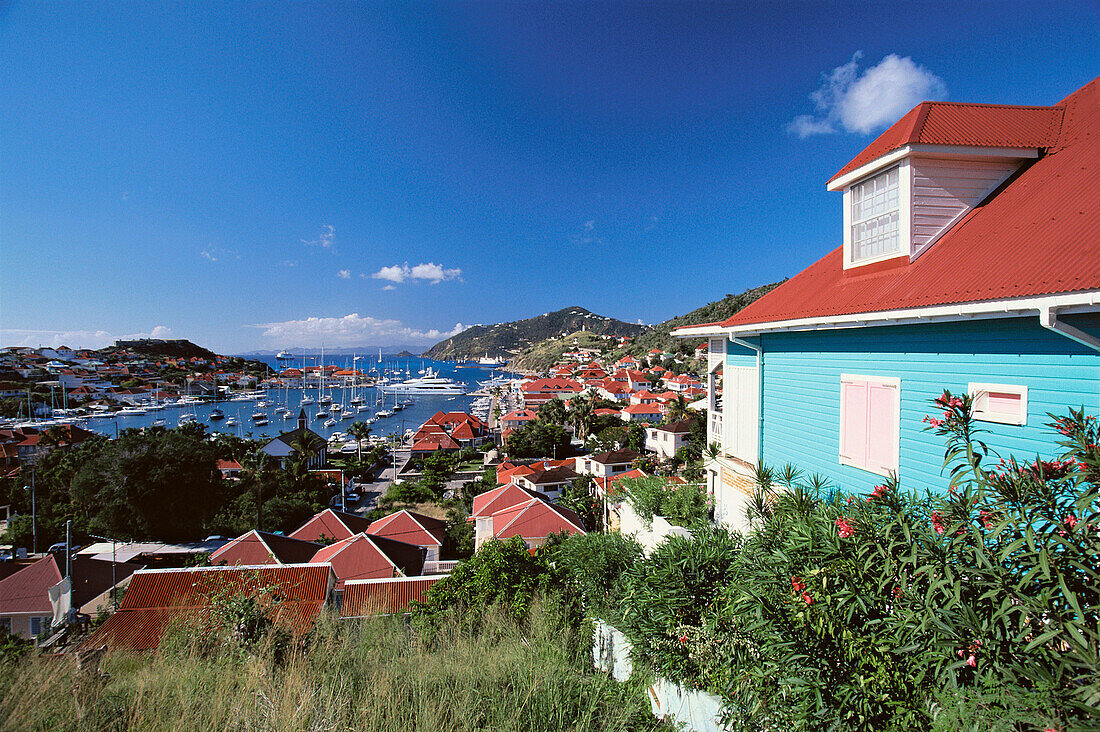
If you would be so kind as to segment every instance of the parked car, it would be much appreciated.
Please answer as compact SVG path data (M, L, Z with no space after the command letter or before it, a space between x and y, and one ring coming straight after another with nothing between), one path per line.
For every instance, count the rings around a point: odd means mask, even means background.
M346 500L349 502L357 502L361 499L358 493L348 493L346 496Z

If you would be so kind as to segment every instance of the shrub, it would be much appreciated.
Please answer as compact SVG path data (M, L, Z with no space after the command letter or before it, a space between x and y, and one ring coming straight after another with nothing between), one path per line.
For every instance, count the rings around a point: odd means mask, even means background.
M411 610L413 620L423 627L439 622L450 609L469 614L475 621L478 611L492 604L498 604L517 621L522 621L526 616L533 596L550 588L550 570L540 556L531 554L520 537L513 537L506 541L493 540L486 543L469 559L458 564L447 577L432 585L424 602L414 604Z
M634 644L638 661L677 681L714 690L726 700L727 721L732 729L1094 729L1100 696L1100 569L1100 503L1095 479L1100 472L1100 436L1096 419L1077 410L1051 423L1061 435L1057 456L1024 462L996 456L982 443L968 397L945 393L934 402L945 414L925 421L945 439L950 491L940 496L903 491L896 480L885 481L868 496L844 495L821 479L789 467L779 471L761 470L750 513L753 529L743 541L718 533L671 539L626 571L622 585L623 618L613 618ZM633 504L656 511L664 495L645 484L627 490Z
M671 523L682 526L689 526L701 521L707 517L709 509L707 499L700 485L691 483L685 484L670 483L666 478L650 477L622 479L619 483L626 499L636 513L646 521L651 521L654 516L663 516Z

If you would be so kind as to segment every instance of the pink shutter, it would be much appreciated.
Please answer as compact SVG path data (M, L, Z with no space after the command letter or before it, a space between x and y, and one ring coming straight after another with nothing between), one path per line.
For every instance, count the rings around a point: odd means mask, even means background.
M869 396L867 383L859 383L841 382L841 418L840 457L857 465L865 465L868 452L867 447L868 436L867 432Z
M896 470L899 416L897 412L897 397L896 386L876 384L869 387L869 406L867 459L867 466L872 469L882 471Z
M1022 399L1020 393L995 392L989 391L986 402L986 411L1000 415L1009 415L1016 417L1020 415Z

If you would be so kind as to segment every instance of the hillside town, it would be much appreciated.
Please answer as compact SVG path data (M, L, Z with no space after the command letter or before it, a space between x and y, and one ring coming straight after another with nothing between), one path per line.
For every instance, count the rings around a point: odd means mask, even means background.
M432 332L449 360L403 355L282 352L266 360L216 354L186 341L131 337L101 349L11 346L0 349L0 667L4 672L0 727L377 729L358 712L383 699L371 714L410 729L601 729L590 719L615 718L619 730L1088 730L1100 724L1100 180L1100 79L1094 79L1052 105L923 101L889 124L837 171L820 171L837 216L813 262L780 282L725 297L737 310L713 322L679 322L651 349L655 327L629 323L631 336L611 333L617 322L574 306L563 311L581 329L529 338L514 323ZM353 279L431 287L459 279L459 271L405 262ZM133 702L154 676L164 681L156 704ZM185 723L162 723L165 708L205 710ZM465 342L502 350L449 358ZM55 706L15 703L41 687ZM219 685L231 690L213 711L203 706ZM601 243L587 221L575 247ZM302 245L327 255L332 234ZM485 711L513 691L498 718Z

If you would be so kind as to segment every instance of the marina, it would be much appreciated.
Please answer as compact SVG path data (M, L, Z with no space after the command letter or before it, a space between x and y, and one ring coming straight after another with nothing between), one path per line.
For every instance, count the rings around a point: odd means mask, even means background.
M136 406L114 411L99 410L82 413L78 410L36 422L35 426L45 427L55 423L77 423L89 430L114 437L124 429L155 427L172 428L191 423L203 424L209 432L255 438L272 437L294 428L301 411L305 410L309 428L327 440L357 421L368 423L377 437L403 436L439 411L468 411L487 418L489 407L488 389L507 386L513 376L497 371L458 369L454 363L421 359L412 360L370 356L368 367L361 363L367 359L328 354L324 365L345 369L357 368L366 377L358 381L378 386L348 385L342 381L302 387L281 386L237 392L221 399L204 401L188 396L152 407ZM318 363L321 355L284 358L284 351L278 356L257 357L270 365L276 374L303 361Z

